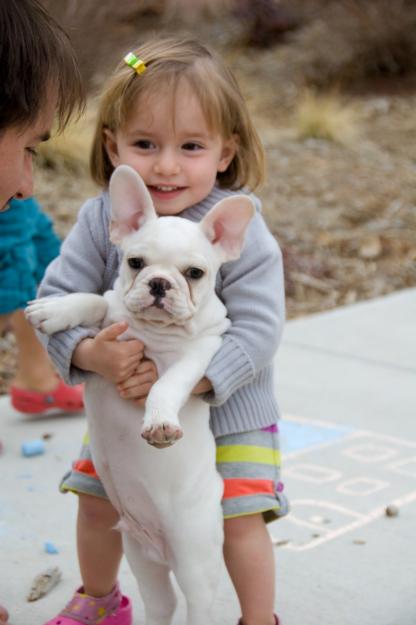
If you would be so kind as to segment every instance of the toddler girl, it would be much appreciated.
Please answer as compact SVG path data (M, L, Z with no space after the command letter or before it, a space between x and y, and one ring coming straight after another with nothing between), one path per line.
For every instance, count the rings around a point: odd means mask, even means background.
M193 40L159 39L148 42L122 60L102 95L91 159L92 176L104 188L101 196L88 200L79 213L78 221L63 244L60 257L50 266L41 287L40 297L61 295L75 291L102 293L113 286L120 262L120 252L109 240L110 205L107 187L113 169L122 163L132 166L145 181L159 215L177 215L198 222L215 203L241 189L253 189L263 180L264 153L235 79L223 62L203 45ZM274 612L274 559L271 541L265 523L286 513L286 502L282 492L277 420L280 414L273 393L272 361L280 339L284 315L284 298L281 254L261 215L259 200L253 197L258 210L250 226L241 259L223 265L217 277L216 290L227 309L232 325L194 393L201 393L211 407L211 425L217 444L217 467L224 480L225 561L239 599L244 625L274 625L278 622ZM95 472L86 438L80 456L69 475L64 478L61 489L79 494L78 551L83 584L60 615L47 625L73 625L90 623L131 625L131 601L120 592L116 579L122 552L120 535L112 529L118 518ZM98 332L82 326L46 339L50 354L65 379L75 383L85 379L86 371L95 371L117 384L121 396L143 404L156 375L154 364L143 359L143 346L139 340L115 341L127 327L121 322Z

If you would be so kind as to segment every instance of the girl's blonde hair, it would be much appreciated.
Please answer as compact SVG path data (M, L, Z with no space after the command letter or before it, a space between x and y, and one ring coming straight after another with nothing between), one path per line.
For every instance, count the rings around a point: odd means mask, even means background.
M217 132L226 140L237 134L237 150L236 155L225 172L219 172L217 177L219 185L224 188L238 189L245 186L253 190L264 180L265 162L263 147L248 113L247 107L235 78L220 58L202 44L191 39L162 38L146 42L133 53L147 65L144 73L138 74L123 61L119 65L107 84L101 99L91 155L90 166L93 179L101 186L106 187L114 168L108 156L104 141L105 128L115 132L127 122L134 106L143 95L148 96L168 87L174 92L181 78L185 78L198 99L210 130Z

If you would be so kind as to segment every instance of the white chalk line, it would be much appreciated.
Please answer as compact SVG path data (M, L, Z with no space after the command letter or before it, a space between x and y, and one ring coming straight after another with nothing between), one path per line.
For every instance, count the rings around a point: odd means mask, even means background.
M296 545L289 542L281 547L298 552L309 550L364 526L375 520L385 516L385 506L378 507L366 514L361 514L333 503L317 500L304 499L291 501L293 508L301 504L330 509L337 511L351 517L357 517L351 523L332 531L319 525L289 515L286 521L325 534L303 545ZM340 443L344 444L352 440L366 437L375 440L380 440L401 447L416 449L416 442L406 440L380 433L364 430L357 430L349 431L345 427L345 436L311 446L282 455L288 461L302 455L323 449ZM285 415L284 420L330 429L334 429L342 432L343 426L336 423L292 415ZM399 508L416 501L416 490L396 499L391 503Z
M349 510L347 511L350 516L355 516L359 517L355 521L336 530L327 532L326 535L315 539L304 545L296 545L289 543L283 547L297 552L309 550L352 531L362 527L377 519L385 516L385 506L381 506L364 515L360 515ZM416 490L402 497L395 500L391 503L399 508L416 501ZM304 503L308 502L310 505L330 507L335 510L341 511L343 508L326 502L322 502L318 500L298 500L292 504L294 505L301 502ZM311 524L295 517L289 516L287 520L292 522L297 525L301 526L310 527ZM318 527L320 531L326 531L322 527ZM318 529L315 525L312 529Z

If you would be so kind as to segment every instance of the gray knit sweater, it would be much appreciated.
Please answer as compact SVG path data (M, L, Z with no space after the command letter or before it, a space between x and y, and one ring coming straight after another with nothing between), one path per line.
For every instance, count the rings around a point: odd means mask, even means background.
M217 276L216 290L227 309L232 326L224 336L222 346L211 361L206 373L214 389L203 397L211 405L211 427L215 436L247 431L271 425L279 416L279 409L274 395L272 361L280 340L284 321L284 285L281 253L275 240L268 230L260 213L260 201L253 196L258 210L249 227L244 248L240 259L223 264ZM59 296L76 291L102 293L112 288L118 272L121 251L109 241L110 204L108 192L103 192L99 197L88 200L81 209L76 223L64 241L60 255L49 266L39 289L39 297ZM74 366L71 361L74 349L83 338L95 336L97 330L82 327L41 338L64 380L73 384L83 381L88 373ZM184 211L180 216L198 222L217 201L233 193L215 187L206 199Z

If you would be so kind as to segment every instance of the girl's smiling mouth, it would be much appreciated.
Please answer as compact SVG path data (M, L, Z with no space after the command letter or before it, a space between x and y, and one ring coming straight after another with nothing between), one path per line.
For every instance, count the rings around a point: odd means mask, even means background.
M186 189L186 187L175 186L171 185L148 185L149 192L155 197L167 199L171 199L178 196L180 193Z

